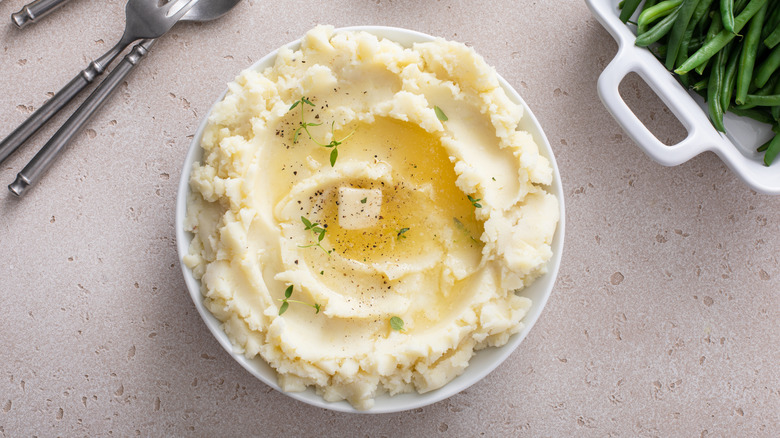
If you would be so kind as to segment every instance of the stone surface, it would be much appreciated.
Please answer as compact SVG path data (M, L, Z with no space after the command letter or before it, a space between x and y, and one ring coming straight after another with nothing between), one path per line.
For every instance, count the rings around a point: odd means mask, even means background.
M665 168L651 161L629 139L601 105L594 83L617 49L614 42L591 15L584 2L412 0L243 1L234 12L215 23L179 25L165 37L29 195L21 200L0 193L0 283L4 302L0 309L0 436L159 435L476 436L777 436L780 425L780 272L778 266L780 198L754 193L715 156L707 153L677 167ZM558 281L541 319L517 351L485 380L448 400L407 413L370 416L342 414L311 407L279 394L248 374L221 349L198 316L182 281L174 240L174 203L181 165L194 130L227 83L241 70L270 51L298 37L317 23L345 25L378 24L408 28L472 44L524 97L546 130L560 166L566 195L567 223L565 251ZM122 0L74 1L22 32L7 24L0 28L0 136L7 133L79 70L118 40L124 24ZM685 136L681 127L639 79L632 78L621 89L637 112L653 119L660 138L672 142ZM0 166L0 180L9 184L35 151L29 146ZM0 18L22 8L23 0L0 2ZM40 146L55 129L47 127L33 142Z

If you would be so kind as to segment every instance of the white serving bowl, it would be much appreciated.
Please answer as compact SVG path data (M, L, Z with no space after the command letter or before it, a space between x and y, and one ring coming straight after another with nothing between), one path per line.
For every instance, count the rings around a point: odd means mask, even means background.
M503 78L499 77L500 83L512 100L522 106L525 112L520 128L531 133L540 148L540 152L550 160L554 174L554 181L550 189L558 198L561 216L552 244L553 257L548 264L548 272L520 293L534 302L523 320L525 326L522 331L512 336L507 344L498 348L487 348L476 353L464 373L441 388L424 394L408 393L391 396L383 395L376 398L374 407L367 411L358 411L345 401L335 402L326 402L310 388L303 392L283 392L277 382L276 372L261 358L248 359L242 354L234 352L231 342L223 330L222 325L204 306L199 281L194 278L191 270L181 263L184 279L194 304L209 329L225 350L244 368L267 385L293 398L318 407L344 412L377 413L390 413L422 407L447 398L469 387L484 377L499 365L519 346L539 317L550 295L558 273L563 247L565 222L564 199L559 172L551 147L542 129L534 115L519 95ZM176 230L177 248L180 261L187 254L192 235L184 230L187 198L190 191L189 181L193 163L201 159L202 151L200 145L202 135L207 123L205 116L195 135L184 162L178 190L176 209ZM432 41L434 37L418 32L397 28L374 26L358 26L339 29L336 31L364 31L389 39L407 47L417 42ZM267 55L249 67L259 71L272 65L278 50ZM287 45L296 50L302 41L298 40ZM219 97L218 103L224 98L226 92Z
M635 45L636 36L633 29L619 20L618 0L586 0L593 14L618 43L619 47L616 55L598 79L598 90L601 100L616 120L637 145L656 162L666 166L678 165L706 151L713 152L746 183L757 191L769 194L780 194L780 171L777 165L768 167L763 164L763 155L755 150L771 137L771 126L729 113L725 113L724 122L727 133L721 133L715 129L708 118L704 101L695 92L686 90L664 66L646 49ZM659 141L634 114L619 94L618 87L623 78L630 72L636 72L662 100L688 131L688 136L676 145L668 146Z

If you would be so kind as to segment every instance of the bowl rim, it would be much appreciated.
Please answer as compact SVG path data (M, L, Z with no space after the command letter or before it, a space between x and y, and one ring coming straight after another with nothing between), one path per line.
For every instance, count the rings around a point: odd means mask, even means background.
M553 255L547 264L548 271L522 291L534 288L540 289L541 298L532 299L532 304L522 321L524 326L521 331L511 336L508 342L500 347L491 347L475 352L464 372L440 388L423 394L415 392L392 395L382 394L377 396L375 406L367 410L357 410L345 401L327 402L310 387L304 392L285 392L278 385L274 370L261 358L248 359L242 354L235 352L219 321L204 306L199 281L195 279L190 269L183 263L183 259L188 253L192 235L183 229L190 190L189 181L193 164L201 153L200 142L209 117L217 103L223 100L227 92L227 88L220 95L200 122L186 154L177 192L175 221L176 243L180 267L190 296L200 316L212 334L227 353L246 370L262 382L285 395L313 406L339 412L369 414L392 413L423 407L448 398L466 389L481 380L501 364L514 352L536 323L552 292L561 262L565 229L565 210L561 176L550 144L536 117L516 90L501 76L497 74L500 84L510 99L521 106L524 112L520 125L532 134L542 155L548 159L553 170L553 181L547 190L557 196L560 216L551 247ZM411 43L433 41L438 38L417 31L395 27L367 25L336 28L334 32L363 31L409 46ZM275 49L245 69L261 69L272 64L280 49ZM477 370L474 366L474 361L492 351L491 360ZM303 37L282 46L284 48L298 49Z

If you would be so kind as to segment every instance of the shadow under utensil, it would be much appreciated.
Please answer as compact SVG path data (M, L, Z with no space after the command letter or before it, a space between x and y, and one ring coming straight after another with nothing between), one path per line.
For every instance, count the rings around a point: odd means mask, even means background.
M7 184L2 184L0 187L0 229L2 229L4 224L8 224L9 225L15 221L19 207L22 202L19 198L15 196L6 188Z

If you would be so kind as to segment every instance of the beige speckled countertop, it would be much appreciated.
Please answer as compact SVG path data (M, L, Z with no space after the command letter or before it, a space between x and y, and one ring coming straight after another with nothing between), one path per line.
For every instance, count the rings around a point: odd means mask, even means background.
M665 168L647 159L601 106L594 83L617 49L615 43L590 14L584 2L424 0L243 1L233 13L214 23L180 25L166 36L39 184L21 201L0 190L0 294L0 436L163 435L226 436L253 435L372 436L778 436L780 422L780 198L756 194L734 176L715 155L706 154L678 167ZM519 349L485 380L448 400L410 412L372 416L340 414L296 402L260 383L230 358L210 335L185 290L174 245L174 203L181 165L196 125L233 76L266 53L298 37L317 23L345 25L376 24L404 27L472 44L524 97L546 130L561 169L567 208L566 244L558 282L541 318ZM76 1L20 32L7 21L0 28L0 135L6 134L79 70L119 39L124 21L123 0ZM660 102L638 81L630 80L622 86L625 96L654 122L662 140L684 135ZM9 184L35 151L28 147L0 166L1 185ZM25 1L3 0L0 17L10 17ZM54 131L50 127L35 139L38 146Z

